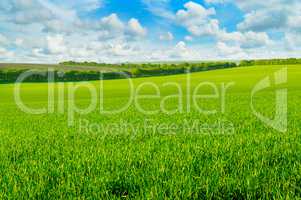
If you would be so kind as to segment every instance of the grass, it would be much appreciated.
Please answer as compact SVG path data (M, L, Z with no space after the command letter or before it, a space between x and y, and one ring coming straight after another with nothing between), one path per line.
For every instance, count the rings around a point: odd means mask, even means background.
M288 132L281 133L267 126L254 116L250 108L250 98L251 90L258 81L280 69L282 66L259 66L195 73L191 75L191 85L187 88L185 75L133 79L135 88L146 82L153 82L160 87L161 99L141 100L141 107L153 110L159 108L161 100L168 95L177 93L177 88L164 86L165 82L175 82L180 84L184 94L188 93L188 88L193 91L200 82L209 81L219 85L224 82L235 82L226 95L225 113L218 112L211 115L202 114L192 107L190 112L184 111L168 115L162 112L151 115L146 115L138 111L133 104L122 113L111 115L99 113L97 109L86 115L75 114L74 126L68 126L68 108L67 87L70 83L63 85L66 100L63 108L65 112L59 113L57 108L59 103L55 101L55 113L32 115L24 113L15 105L13 94L14 84L0 85L0 199L17 199L21 198L36 199L94 199L98 198L105 199L296 199L301 197L301 117L300 113L301 93L301 66L288 66L288 83L284 86L288 87ZM159 129L156 124L174 124L182 128L185 122L192 126L194 119L201 123L215 124L221 120L233 123L234 134L221 134L207 131L184 134L182 129L176 129L171 132ZM104 104L106 109L118 108L129 99L129 89L126 80L104 80ZM22 97L26 105L38 108L47 105L47 84L28 84L21 85ZM256 99L256 109L269 116L273 116L275 98L274 87L260 93ZM75 95L76 105L83 108L91 102L87 89L81 88ZM198 102L206 109L219 109L220 100L211 99ZM130 128L117 129L113 124L122 122L137 128L137 132ZM165 106L170 109L177 108L178 102L174 99L168 99ZM145 86L140 92L144 94L154 94L154 88ZM88 121L93 125L87 129L80 126L83 121ZM211 92L210 87L201 90L206 93ZM57 98L57 90L61 84L54 84ZM184 105L191 100L190 95L188 99L183 99ZM147 125L152 127L145 130L145 120L148 120ZM109 129L100 129L101 125L108 125ZM90 82L98 88L99 82Z

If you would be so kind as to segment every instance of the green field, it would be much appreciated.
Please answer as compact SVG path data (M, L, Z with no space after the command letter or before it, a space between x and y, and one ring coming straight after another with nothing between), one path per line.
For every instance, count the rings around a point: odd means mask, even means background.
M89 91L84 86L74 93L75 101L71 101L68 88L80 83L59 83L51 84L55 89L54 113L34 115L24 113L16 105L14 99L14 84L0 84L0 199L55 199L59 198L68 199L243 199L296 199L301 197L301 117L300 113L301 93L301 65L291 65L287 67L288 83L282 86L288 89L288 130L283 133L271 128L256 117L250 107L252 88L261 80L267 76L273 77L274 72L280 70L283 66L260 66L211 71L191 74L191 84L187 85L187 75L181 75L132 79L136 91L141 84L149 82L159 86L160 98L140 99L139 104L145 111L156 111L152 114L141 113L133 103L123 112L115 114L104 114L99 112L99 100L96 109L87 114L74 114L73 126L67 126L70 119L68 112L74 108L73 102L78 108L83 108L90 104L91 98ZM225 96L224 113L221 109L221 99L217 98L198 100L199 106L208 110L218 110L213 114L200 113L193 105L187 111L187 105L192 102L192 95L198 84L205 81L216 84L219 90L223 84L232 82L236 85L229 87ZM105 110L118 109L128 101L130 92L127 80L108 80L104 82L103 103ZM46 83L23 83L21 87L21 97L28 107L39 108L47 105L48 92ZM254 102L256 110L271 118L275 115L275 87L271 87L257 94ZM175 87L175 83L179 84L183 93L182 108L171 115L158 110L163 99L169 95L178 94L179 88ZM179 107L179 98L170 98L165 101L164 109L174 110ZM139 90L139 94L152 95L157 91L150 85L146 85ZM192 128L195 122L209 125L208 129L187 131L187 127ZM227 129L221 133L218 125L221 121L232 127L231 131ZM211 87L203 87L201 91L205 94L213 93ZM83 84L95 86L99 92L100 81ZM61 101L57 101L60 92L65 98ZM158 127L172 125L174 129ZM130 126L121 128L117 125L126 124ZM168 82L174 85L163 85Z

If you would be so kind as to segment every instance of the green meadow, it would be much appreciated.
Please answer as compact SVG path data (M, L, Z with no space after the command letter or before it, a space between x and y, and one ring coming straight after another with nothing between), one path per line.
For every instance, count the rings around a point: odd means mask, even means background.
M15 101L16 84L0 84L0 199L7 199L155 199L297 199L301 197L301 66L290 64L287 68L287 83L278 86L273 84L275 73L285 66L261 66L245 67L169 76L116 80L68 83L26 83L17 85L20 90L18 94L25 106L32 109L43 109L40 114L32 114L22 111ZM276 114L276 90L287 88L287 131L279 131L260 120L251 108L251 93L254 86L266 77L270 77L271 86L255 94L253 101L254 109L271 120ZM97 100L88 113L78 112L91 105L93 98ZM53 100L49 105L49 87L53 88ZM125 109L121 112L111 113L121 108ZM197 94L201 98L193 99Z

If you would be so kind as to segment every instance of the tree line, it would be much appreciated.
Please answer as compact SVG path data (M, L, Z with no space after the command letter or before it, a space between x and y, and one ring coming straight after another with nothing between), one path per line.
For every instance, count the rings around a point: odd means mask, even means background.
M136 63L131 63L109 64L104 63L86 62L80 62L69 61L65 62L58 63L61 65L68 66L88 66L109 68L116 69L123 71L127 71L133 77L156 76L160 75L179 74L184 73L188 71L193 72L206 71L210 70L237 67L237 64L233 62L209 62L191 63L187 62L183 63L140 63L142 64Z
M165 75L180 74L192 72L208 71L210 70L221 69L237 67L237 64L233 62L205 62L203 63L191 63L169 64L145 64L137 65L137 64L132 66L131 73L133 77L155 76Z
M127 72L107 72L103 73L98 71L64 71L66 72L56 71L49 72L45 71L32 71L33 73L29 76L25 78L22 82L48 82L49 78L48 77L49 73L52 73L54 82L71 82L82 81L103 80L118 79L122 79L130 77L130 74ZM1 71L0 69L0 83L13 83L17 81L20 76L26 72L28 72L28 70L11 70Z
M301 58L289 58L287 59L273 59L251 60L243 60L239 62L207 62L191 63L187 62L179 63L129 63L113 64L90 62L80 62L70 61L59 63L61 65L70 67L70 71L64 71L63 74L59 71L54 71L54 80L58 82L81 81L87 81L105 79L103 80L114 79L120 79L128 77L132 78L139 77L158 76L180 74L191 72L196 72L230 68L237 67L264 65L282 65L301 64ZM20 75L26 71L25 69L13 69L12 66L10 70L0 70L0 83L14 83ZM24 82L48 82L47 76L36 73L25 79ZM72 66L88 66L99 67L99 70L72 70ZM104 72L100 73L102 67L111 68L112 72ZM113 72L117 69L120 72Z
M103 63L85 62L79 63L77 62L70 61L64 62L59 64L69 66L71 70L73 66L99 66L99 70L74 70L61 72L62 71L54 71L54 80L57 82L86 81L98 80L103 79L103 80L114 79L131 78L153 76L159 76L176 74L180 74L188 72L194 72L211 70L216 69L221 69L225 68L236 67L236 63L226 62L219 62L197 63L190 63L168 64L156 64L152 63L148 64L131 64L127 63L117 64L109 64ZM0 70L0 83L12 83L16 81L20 75L28 70L22 69L13 69L12 66L10 70ZM23 82L47 82L48 78L47 74L40 74L44 70L34 70L37 72L26 78ZM101 72L101 67L111 68L113 70L110 72Z
M290 58L286 59L270 59L252 60L244 60L240 61L239 67L240 66L249 66L266 65L286 65L301 64L301 58Z

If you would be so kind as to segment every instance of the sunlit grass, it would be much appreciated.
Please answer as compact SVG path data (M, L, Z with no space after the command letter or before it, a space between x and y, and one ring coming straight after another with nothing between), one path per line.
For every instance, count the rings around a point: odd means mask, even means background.
M187 86L187 75L133 79L135 89L142 83L151 82L159 86L161 98L152 100L141 100L142 107L149 110L159 109L161 99L178 91L173 87L164 87L164 82L180 83L184 97L184 105L192 99L187 90L194 90L200 82L209 81L217 85L232 82L236 83L228 91L226 96L225 113L218 112L212 115L202 114L192 106L190 112L186 110L170 115L160 112L153 115L144 115L132 104L122 113L110 115L100 113L98 109L86 115L75 114L74 126L68 126L68 82L64 86L64 98L63 112L59 114L58 90L59 84L55 84L55 113L32 115L24 113L15 105L13 93L14 84L0 85L0 198L16 199L21 198L44 199L68 198L91 199L99 198L106 199L122 199L126 198L143 199L272 199L298 198L301 194L301 117L300 113L301 93L301 66L288 66L288 131L281 133L267 126L254 116L250 108L250 93L255 84L265 77L282 68L282 66L251 67L230 69L191 74L191 85ZM162 124L174 124L181 128L187 121L191 122L196 120L202 124L214 124L221 120L231 123L234 128L234 133L217 134L213 131L183 133L183 129L154 131L150 128L145 128L145 119L148 126ZM126 80L104 81L104 108L110 109L122 106L129 98L129 87ZM39 108L47 105L47 84L23 84L21 97L28 106ZM268 116L273 115L275 96L273 90L269 89L261 93L256 102L256 108ZM129 124L139 130L127 129L106 132L98 127L80 127L85 120L94 125L110 125L121 122ZM75 93L75 103L80 107L84 107L90 103L89 93L84 87ZM221 101L213 99L199 103L207 109L218 109ZM170 109L177 108L177 99L167 101L166 107ZM154 94L153 88L144 87L140 94ZM99 90L100 83L96 81L91 83ZM205 94L211 89L204 89Z

